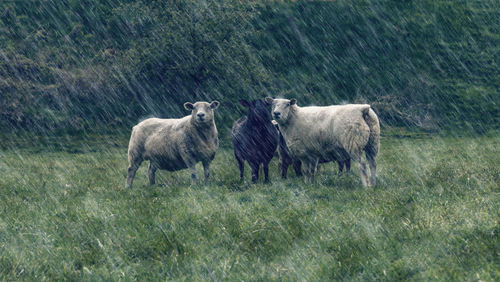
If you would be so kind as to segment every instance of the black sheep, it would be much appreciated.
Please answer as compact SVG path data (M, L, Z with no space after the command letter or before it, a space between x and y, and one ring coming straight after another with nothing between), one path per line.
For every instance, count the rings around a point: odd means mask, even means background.
M240 104L249 109L248 115L240 118L234 124L232 130L232 140L234 148L235 157L238 162L240 171L240 180L243 180L244 166L244 160L248 162L252 170L252 181L256 182L258 179L260 164L263 164L265 178L265 182L269 182L268 170L268 166L278 145L278 133L271 121L269 105L262 99L258 99L249 102L245 100L239 100Z

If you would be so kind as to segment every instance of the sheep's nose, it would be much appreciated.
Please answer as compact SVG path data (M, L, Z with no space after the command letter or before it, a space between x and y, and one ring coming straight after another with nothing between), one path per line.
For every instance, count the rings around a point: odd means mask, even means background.
M205 113L198 113L197 116L201 118L203 118L205 115Z
M273 112L273 114L275 118L279 118L281 114L280 112Z

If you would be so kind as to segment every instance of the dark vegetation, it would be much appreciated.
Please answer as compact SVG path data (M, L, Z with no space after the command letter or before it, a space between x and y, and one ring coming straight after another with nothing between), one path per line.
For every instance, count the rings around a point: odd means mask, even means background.
M0 127L43 132L95 132L112 129L129 131L131 126L146 116L175 117L186 115L181 106L187 101L218 99L223 104L216 121L225 137L233 121L242 114L233 107L240 98L250 99L271 96L296 97L301 105L352 102L366 102L372 104L385 126L400 126L432 132L445 128L465 130L480 133L499 127L500 77L500 2L493 0L426 0L410 1L372 0L320 2L268 2L226 1L219 3L197 1L75 0L42 1L1 1L0 6Z

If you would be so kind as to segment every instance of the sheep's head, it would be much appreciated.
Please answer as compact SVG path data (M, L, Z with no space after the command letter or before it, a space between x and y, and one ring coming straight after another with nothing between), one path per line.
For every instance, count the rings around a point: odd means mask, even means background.
M193 111L192 112L192 120L200 124L207 124L212 122L214 117L214 110L219 106L219 102L218 101L214 101L210 103L206 102L197 102L193 104L187 101L184 105L185 109Z
M283 124L287 122L290 116L290 112L294 110L293 109L294 105L296 105L296 99L272 99L274 98L267 97L265 102L273 104L272 105L272 115L275 121L279 123L279 124Z
M248 108L249 110L248 116L249 120L255 121L257 122L270 121L271 119L268 108L270 104L268 104L265 100L261 99L258 99L250 101L244 100L245 99L240 99L239 101L241 105Z

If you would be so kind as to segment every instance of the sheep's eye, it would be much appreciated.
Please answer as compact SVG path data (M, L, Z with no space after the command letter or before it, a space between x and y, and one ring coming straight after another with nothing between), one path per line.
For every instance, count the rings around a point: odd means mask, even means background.
M290 103L288 103L287 105L289 108L290 104Z

